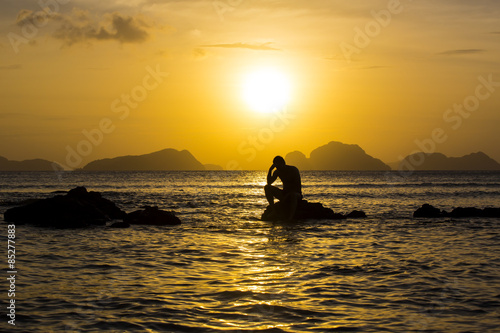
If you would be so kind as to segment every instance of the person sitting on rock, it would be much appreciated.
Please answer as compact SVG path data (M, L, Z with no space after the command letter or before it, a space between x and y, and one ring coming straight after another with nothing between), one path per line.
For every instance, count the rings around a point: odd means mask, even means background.
M295 166L287 165L283 157L277 156L273 159L273 163L269 169L267 177L267 184L264 189L265 190L265 194L271 208L274 209L274 197L287 204L288 212L284 215L289 221L293 219L298 203L302 198L301 183L301 179L299 171ZM283 189L271 185L279 177L283 185Z

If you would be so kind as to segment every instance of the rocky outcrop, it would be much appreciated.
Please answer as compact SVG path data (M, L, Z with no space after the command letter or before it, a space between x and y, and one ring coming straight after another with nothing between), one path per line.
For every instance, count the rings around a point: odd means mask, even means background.
M439 209L429 204L424 204L413 213L413 217L418 218L432 218L447 217L458 218L477 217L500 218L500 208L486 208L482 209L474 207L460 207L454 208L451 212L447 212Z
M170 225L176 225L181 224L180 220L173 212L160 210L157 206L153 207L147 206L142 210L138 210L133 212L126 215L124 219L124 223L128 223L132 225L155 225L159 226Z
M413 217L415 217L420 218L418 217L426 218L443 217L446 212L439 210L441 209L436 208L429 204L424 204L413 213Z
M65 195L58 195L51 198L39 200L22 206L11 208L4 213L4 218L6 222L20 224L26 223L61 228L77 228L92 225L105 225L106 222L114 219L122 219L126 214L111 201L102 197L100 193L91 191L89 193L85 187L78 187L71 190Z
M350 219L361 218L365 218L367 217L365 213L366 212L355 210L350 213L346 215L346 218Z
M346 215L339 213L335 213L332 209L324 207L321 203L312 203L302 199L298 204L294 217L295 220L318 219L325 219L336 220L350 218L363 218L367 216L363 211L354 211ZM287 210L286 205L282 202L275 203L272 209L269 205L262 215L260 220L267 221L273 221L286 220L287 216Z

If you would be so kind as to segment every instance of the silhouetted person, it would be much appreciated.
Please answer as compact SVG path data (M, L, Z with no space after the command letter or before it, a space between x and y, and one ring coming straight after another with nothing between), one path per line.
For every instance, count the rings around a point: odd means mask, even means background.
M265 194L271 208L274 209L274 197L286 204L289 210L286 216L288 220L292 220L296 210L298 201L302 199L301 184L301 179L299 171L295 166L291 166L286 164L282 156L277 156L273 159L273 163L269 170L267 177L267 184L265 187ZM279 177L283 185L283 189L271 185Z

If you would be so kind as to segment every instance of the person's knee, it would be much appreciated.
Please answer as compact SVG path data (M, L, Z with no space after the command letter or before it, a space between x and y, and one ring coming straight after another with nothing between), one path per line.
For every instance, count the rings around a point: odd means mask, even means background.
M275 196L275 193L274 186L267 184L266 186L265 184L264 191L266 195L271 195Z

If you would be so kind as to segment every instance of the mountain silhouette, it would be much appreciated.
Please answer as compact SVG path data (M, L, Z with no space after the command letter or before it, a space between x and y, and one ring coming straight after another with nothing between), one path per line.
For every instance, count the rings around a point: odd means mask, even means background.
M299 151L295 151L286 155L285 159L287 164L295 166L300 170L311 170L313 169L306 155Z
M441 153L426 153L421 152L409 155L399 162L392 164L393 168L397 170L404 170L408 171L419 170L495 170L500 170L500 164L482 152L473 153L460 157L448 157Z
M286 155L285 159L288 164L296 166L301 170L344 170L348 171L361 170L390 170L390 167L381 161L367 154L363 149L356 145L332 141L326 145L320 147L312 151L309 158L299 151L295 151Z
M63 168L59 165L50 161L41 159L35 159L19 161L12 161L0 156L0 171L47 171L62 170Z
M185 150L180 151L173 149L165 149L163 150L144 155L130 156L124 156L113 158L102 159L91 162L82 168L86 171L161 171L184 170L188 171L195 170L205 170L205 168L189 151Z

